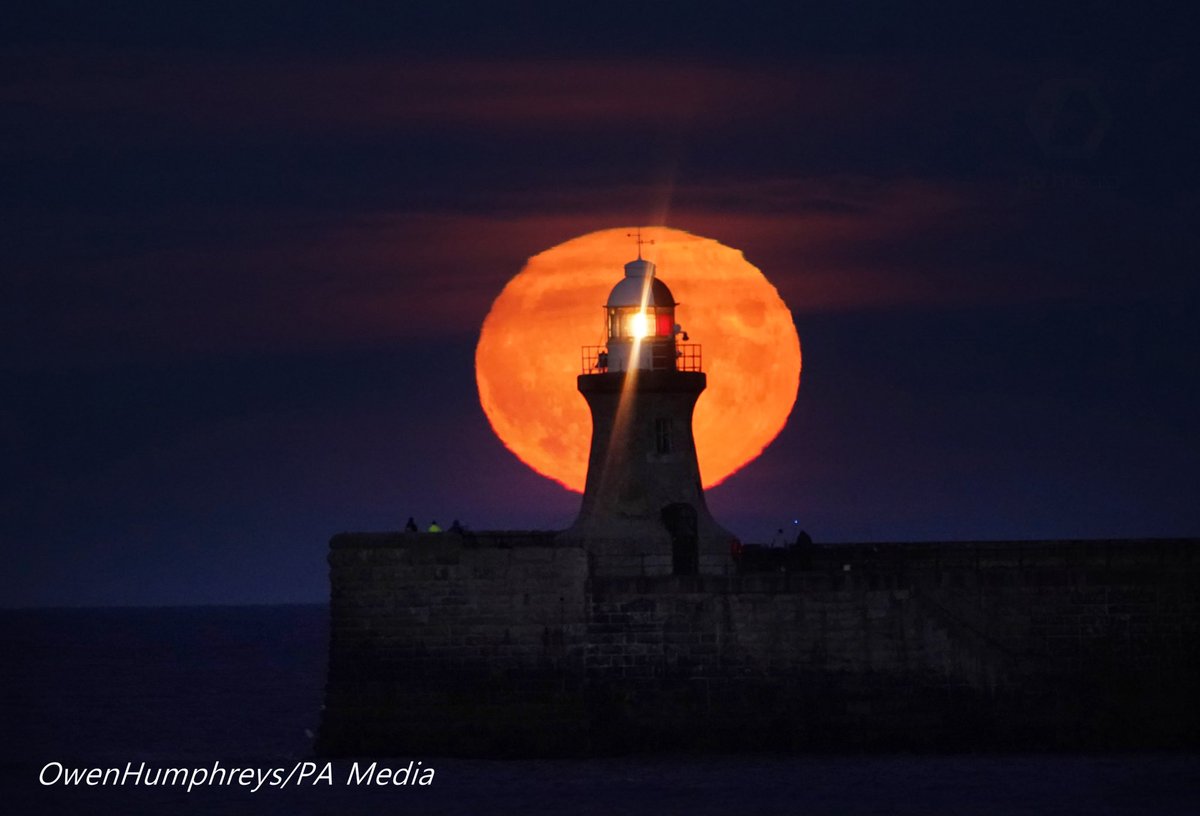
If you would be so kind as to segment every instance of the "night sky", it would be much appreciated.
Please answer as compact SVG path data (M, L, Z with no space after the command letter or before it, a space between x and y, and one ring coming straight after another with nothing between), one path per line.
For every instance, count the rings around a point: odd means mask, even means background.
M818 541L1200 535L1196 472L1200 456L1200 139L1194 21L1138 3L1085 3L987 15L964 4L838 3L820 7L722 7L684 3L357 6L356 12L310 3L46 3L7 10L0 32L0 220L4 399L1 403L3 606L314 602L327 597L326 541L336 531L398 529L409 516L485 529L566 527L579 498L527 469L492 434L475 393L473 350L490 303L529 256L590 230L659 222L735 246L774 283L795 317L805 362L790 423L763 456L708 494L715 517L749 542L796 518Z

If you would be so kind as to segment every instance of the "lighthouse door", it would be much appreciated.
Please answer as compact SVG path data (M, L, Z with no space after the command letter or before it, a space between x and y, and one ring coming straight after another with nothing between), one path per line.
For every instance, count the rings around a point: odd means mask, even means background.
M662 520L672 539L673 573L677 575L693 575L698 573L698 536L697 513L692 505L685 503L674 503L663 507L661 514Z

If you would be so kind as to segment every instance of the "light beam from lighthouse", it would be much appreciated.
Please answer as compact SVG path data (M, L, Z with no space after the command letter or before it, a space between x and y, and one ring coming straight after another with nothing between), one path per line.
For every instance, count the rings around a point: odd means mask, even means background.
M632 341L628 349L628 358L624 364L625 376L623 380L616 415L607 448L608 452L599 476L602 485L616 470L613 453L624 448L628 442L630 408L636 398L636 393L639 365L628 365L628 360L639 360L643 343L649 329L647 308L651 305L653 286L655 279L655 264L643 260L641 250L643 244L640 227L636 233L637 248L636 273L641 275L642 281L638 311L626 316L631 322ZM610 365L614 348L620 354L623 349L623 337L612 337L612 319L607 320L609 347L605 353ZM626 266L626 277L637 277L630 275L630 265ZM608 309L612 309L613 297L610 294ZM674 327L673 311L669 323ZM655 327L657 330L657 314L655 314ZM623 292L619 300L626 299ZM669 304L674 307L673 296ZM659 304L653 304L657 310Z

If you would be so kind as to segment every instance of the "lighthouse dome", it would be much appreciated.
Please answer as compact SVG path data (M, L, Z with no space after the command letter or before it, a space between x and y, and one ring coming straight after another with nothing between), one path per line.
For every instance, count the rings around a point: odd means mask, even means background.
M625 264L625 278L618 282L611 292L606 305L610 308L618 307L639 306L643 305L643 291L649 278L649 290L644 304L649 307L656 306L671 307L676 305L672 293L665 283L655 277L655 265L651 262L640 258Z

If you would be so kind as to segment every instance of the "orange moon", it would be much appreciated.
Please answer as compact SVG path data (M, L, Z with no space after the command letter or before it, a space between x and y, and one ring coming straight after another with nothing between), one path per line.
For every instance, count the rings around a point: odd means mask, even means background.
M637 256L633 227L596 231L570 240L534 256L499 294L483 324L475 359L479 399L493 429L507 448L534 470L577 492L584 490L592 421L585 401L575 386L581 370L581 347L606 343L604 303L624 274L624 264ZM716 485L758 456L783 428L797 396L802 352L791 314L771 282L738 251L711 239L664 227L642 227L643 256L657 264L656 276L669 286L677 302L676 321L701 348L708 383L697 404L692 425L704 488Z

